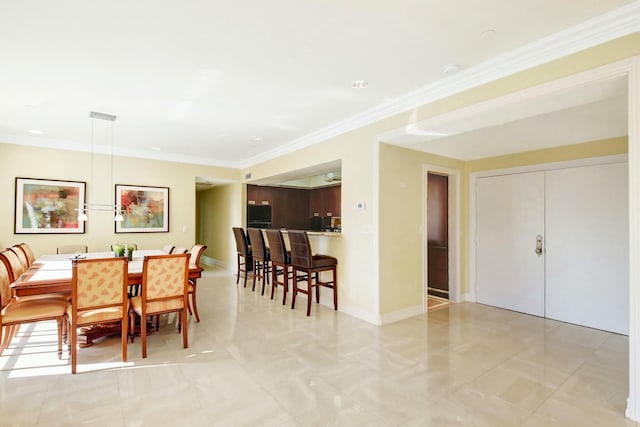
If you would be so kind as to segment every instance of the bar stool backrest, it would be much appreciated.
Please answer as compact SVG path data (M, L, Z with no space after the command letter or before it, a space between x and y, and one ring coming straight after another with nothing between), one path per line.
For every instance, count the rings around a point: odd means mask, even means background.
M291 264L298 267L308 268L312 268L312 254L309 239L306 231L293 230L289 230L288 233L291 250Z
M244 257L247 257L249 253L248 245L246 237L244 230L240 227L233 227L233 231L236 243L237 252Z
M257 228L248 228L247 231L249 235L249 239L251 242L251 248L253 257L263 260L267 258L266 253L266 247L263 235L261 230Z
M269 249L271 260L274 262L282 264L289 264L290 262L287 255L286 248L283 235L281 231L276 229L267 229L265 231L269 245Z

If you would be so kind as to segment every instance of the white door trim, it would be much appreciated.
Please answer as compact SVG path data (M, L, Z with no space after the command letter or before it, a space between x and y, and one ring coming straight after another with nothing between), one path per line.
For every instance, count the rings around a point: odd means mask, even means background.
M461 171L454 169L428 164L423 164L423 178L422 182L423 188L422 212L423 216L423 238L422 251L423 273L422 282L423 302L422 306L426 312L427 302L427 281L428 273L427 252L428 248L427 223L427 181L429 172L448 176L448 250L449 264L448 268L449 278L449 300L455 302L461 301L461 228L461 215L460 210L461 200Z
M640 299L640 252L640 117L640 61L636 61L629 69L628 82L628 143L629 165L629 298L629 394L627 402L626 416L636 421L640 421L640 359Z

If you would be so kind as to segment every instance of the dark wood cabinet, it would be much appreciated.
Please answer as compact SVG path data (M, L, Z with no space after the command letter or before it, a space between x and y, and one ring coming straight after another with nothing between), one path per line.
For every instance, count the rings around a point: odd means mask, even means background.
M310 190L309 216L315 215L316 213L320 216L333 216L337 217L341 216L340 208L341 202L341 186L324 187Z
M303 189L263 186L247 185L247 203L261 205L267 203L272 206L272 228L309 229L309 218L315 213L324 218L329 212L335 217L340 217L341 193L341 185L311 189Z

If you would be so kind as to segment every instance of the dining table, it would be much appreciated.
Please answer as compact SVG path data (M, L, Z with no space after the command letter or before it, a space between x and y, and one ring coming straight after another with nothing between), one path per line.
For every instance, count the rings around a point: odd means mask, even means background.
M35 260L33 264L11 285L12 297L18 298L27 296L58 293L71 295L72 279L72 260L77 259L94 259L115 257L113 252L90 252L78 254L51 254L43 255ZM128 264L128 282L131 287L142 284L144 256L164 255L168 253L158 249L147 249L145 250L134 250ZM92 346L94 340L101 337L120 333L119 325L100 325L96 327L82 328L78 336L87 339L84 343L79 340L81 347ZM201 277L203 268L195 265L189 265L189 280L196 280Z

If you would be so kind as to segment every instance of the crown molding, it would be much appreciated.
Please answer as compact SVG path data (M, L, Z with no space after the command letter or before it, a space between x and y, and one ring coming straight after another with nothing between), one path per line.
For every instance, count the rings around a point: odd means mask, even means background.
M235 169L239 168L237 162L225 162L218 159L198 156L182 155L175 153L166 153L153 151L115 147L112 152L110 146L102 145L94 145L93 152L97 154L109 155L162 161L228 168ZM39 138L21 135L7 133L7 134L0 133L0 143L24 146L91 153L91 148L86 144L82 144L72 143L68 141L50 138Z
M334 124L291 141L275 149L250 158L237 164L242 169L276 158L392 116L453 95L469 89L566 56L633 33L640 31L640 0L603 15L591 19L583 23L543 38L517 49L498 56L462 71L455 75L442 79L396 99L394 102L370 109Z

